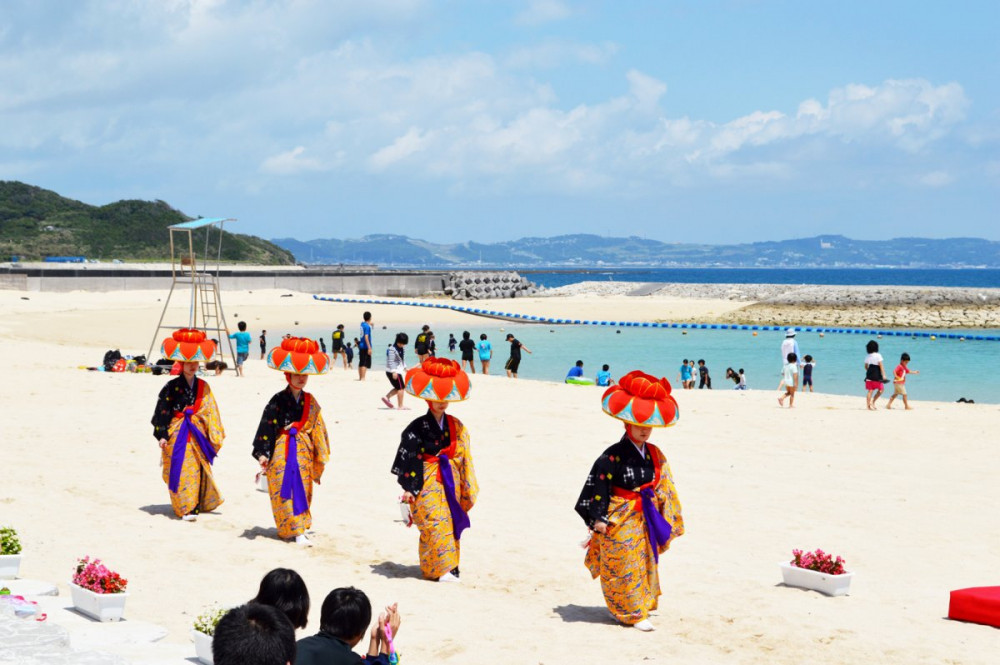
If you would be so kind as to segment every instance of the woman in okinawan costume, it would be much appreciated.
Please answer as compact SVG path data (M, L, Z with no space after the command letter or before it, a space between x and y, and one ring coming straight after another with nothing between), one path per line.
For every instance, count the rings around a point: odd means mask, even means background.
M199 512L213 510L224 502L213 480L212 464L222 445L225 434L217 405L207 382L196 377L200 362L212 358L215 351L215 343L207 339L204 332L192 329L180 329L162 343L161 352L164 357L182 363L182 373L168 382L160 391L151 423L161 450L162 478L167 485L173 510L182 520L193 521Z
M420 530L419 555L421 572L425 578L445 582L459 582L460 539L463 531L470 526L468 512L474 505L479 492L471 455L469 434L462 422L445 412L449 403L467 399L470 389L469 379L457 362L444 358L431 357L419 366L408 371L405 378L405 389L409 393L426 400L429 408L427 413L411 422L403 431L400 444L392 466L392 471L404 491L402 500L410 504L413 522Z
M648 442L653 427L671 427L679 419L679 410L666 378L657 379L637 370L624 376L602 396L602 407L606 413L625 422L625 434L619 442L606 449L594 464L576 505L576 510L592 532L584 563L594 578L599 577L608 609L618 622L647 632L654 629L647 615L657 608L659 595L658 556L667 550L672 540L685 532L680 506L667 460L659 448Z
M274 519L280 538L293 540L304 547L313 545L305 534L312 524L310 508L314 483L319 484L330 454L327 430L318 404L313 395L304 391L309 375L326 373L329 369L329 356L320 352L317 342L310 339L293 337L282 340L281 346L271 349L267 357L268 367L285 373L287 387L273 396L265 407L253 444L253 457L259 462L266 477Z

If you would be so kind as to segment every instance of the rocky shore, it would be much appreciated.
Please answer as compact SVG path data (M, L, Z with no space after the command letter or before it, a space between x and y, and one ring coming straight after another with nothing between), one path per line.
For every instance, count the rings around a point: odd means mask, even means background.
M1000 328L1000 289L928 287L754 284L655 284L612 282L585 282L545 291L545 295L557 296L562 295L593 294L599 296L622 295L709 299L747 302L746 306L723 315L710 322L779 325L812 325L881 328Z

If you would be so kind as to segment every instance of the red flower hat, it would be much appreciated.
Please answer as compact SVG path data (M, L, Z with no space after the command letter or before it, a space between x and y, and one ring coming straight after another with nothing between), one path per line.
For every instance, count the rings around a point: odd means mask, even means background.
M280 347L272 348L268 354L267 359L268 366L273 369L284 372L303 375L313 375L324 374L329 371L329 356L319 351L319 346L316 341L306 338L291 337L281 341Z
M168 359L183 362L192 362L207 361L211 359L215 352L216 345L214 341L208 340L204 332L196 329L183 328L173 332L171 336L163 341L161 347L161 354Z
M468 398L471 387L469 378L457 362L446 358L431 357L423 362L420 366L409 370L405 376L405 391L424 400L440 402L453 402L462 401Z
M602 408L609 415L630 424L646 427L669 427L675 425L679 417L679 408L671 393L671 385L665 377L659 379L635 369L622 377L617 384L610 387L602 397Z

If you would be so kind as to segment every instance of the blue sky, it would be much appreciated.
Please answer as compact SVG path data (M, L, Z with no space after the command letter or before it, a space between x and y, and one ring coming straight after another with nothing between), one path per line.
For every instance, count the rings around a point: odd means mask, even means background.
M5 0L0 19L0 179L25 181L96 205L129 198L161 199L190 215L237 217L240 231L268 238L354 238L373 233L399 233L436 242L491 241L579 232L643 236L671 242L744 242L833 234L862 238L978 236L1000 241L1000 2L658 2L411 0L230 2L222 0L99 1Z

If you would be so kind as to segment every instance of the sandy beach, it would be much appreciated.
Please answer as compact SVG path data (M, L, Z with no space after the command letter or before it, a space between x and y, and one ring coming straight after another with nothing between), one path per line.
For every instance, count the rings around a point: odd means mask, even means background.
M866 411L863 396L800 395L793 410L778 410L774 391L678 391L681 422L652 436L670 459L688 530L660 560L663 594L650 635L618 626L607 614L598 582L589 578L579 545L587 533L573 506L592 461L622 434L620 423L600 412L599 389L476 374L472 399L449 410L469 427L481 493L462 543L462 584L440 585L419 579L416 531L398 523L397 487L389 469L401 429L423 409L408 396L409 412L388 411L378 401L388 388L378 360L366 383L342 369L311 379L307 388L323 407L332 445L332 458L313 502L315 548L303 549L277 540L267 497L254 489L251 443L263 406L285 381L252 352L245 376L208 376L228 435L214 473L226 501L217 512L185 524L172 516L149 420L164 377L84 371L78 366L98 364L107 348L145 354L162 308L163 292L59 293L0 291L0 341L3 450L0 465L0 523L15 525L25 546L21 577L58 582L63 595L77 557L98 556L130 580L127 618L161 624L170 631L164 641L188 645L192 619L212 604L237 604L252 597L263 574L278 565L298 570L310 588L313 608L303 637L318 630L321 599L335 586L357 585L379 606L397 600L404 619L398 642L406 663L833 663L984 664L996 662L997 629L945 620L950 589L1000 584L1000 524L992 507L1000 504L1000 457L996 453L997 406L915 401L913 411ZM746 302L662 295L643 297L580 295L504 301L504 311L582 318L691 320L725 316ZM353 333L365 306L319 302L300 292L223 293L229 324L246 319L254 339L264 327L275 342L283 332L344 322ZM782 585L777 563L789 559L793 548L822 549L844 556L855 575L849 596L832 598ZM415 332L421 323L458 324L471 318L458 312L372 305L378 349L397 327Z

